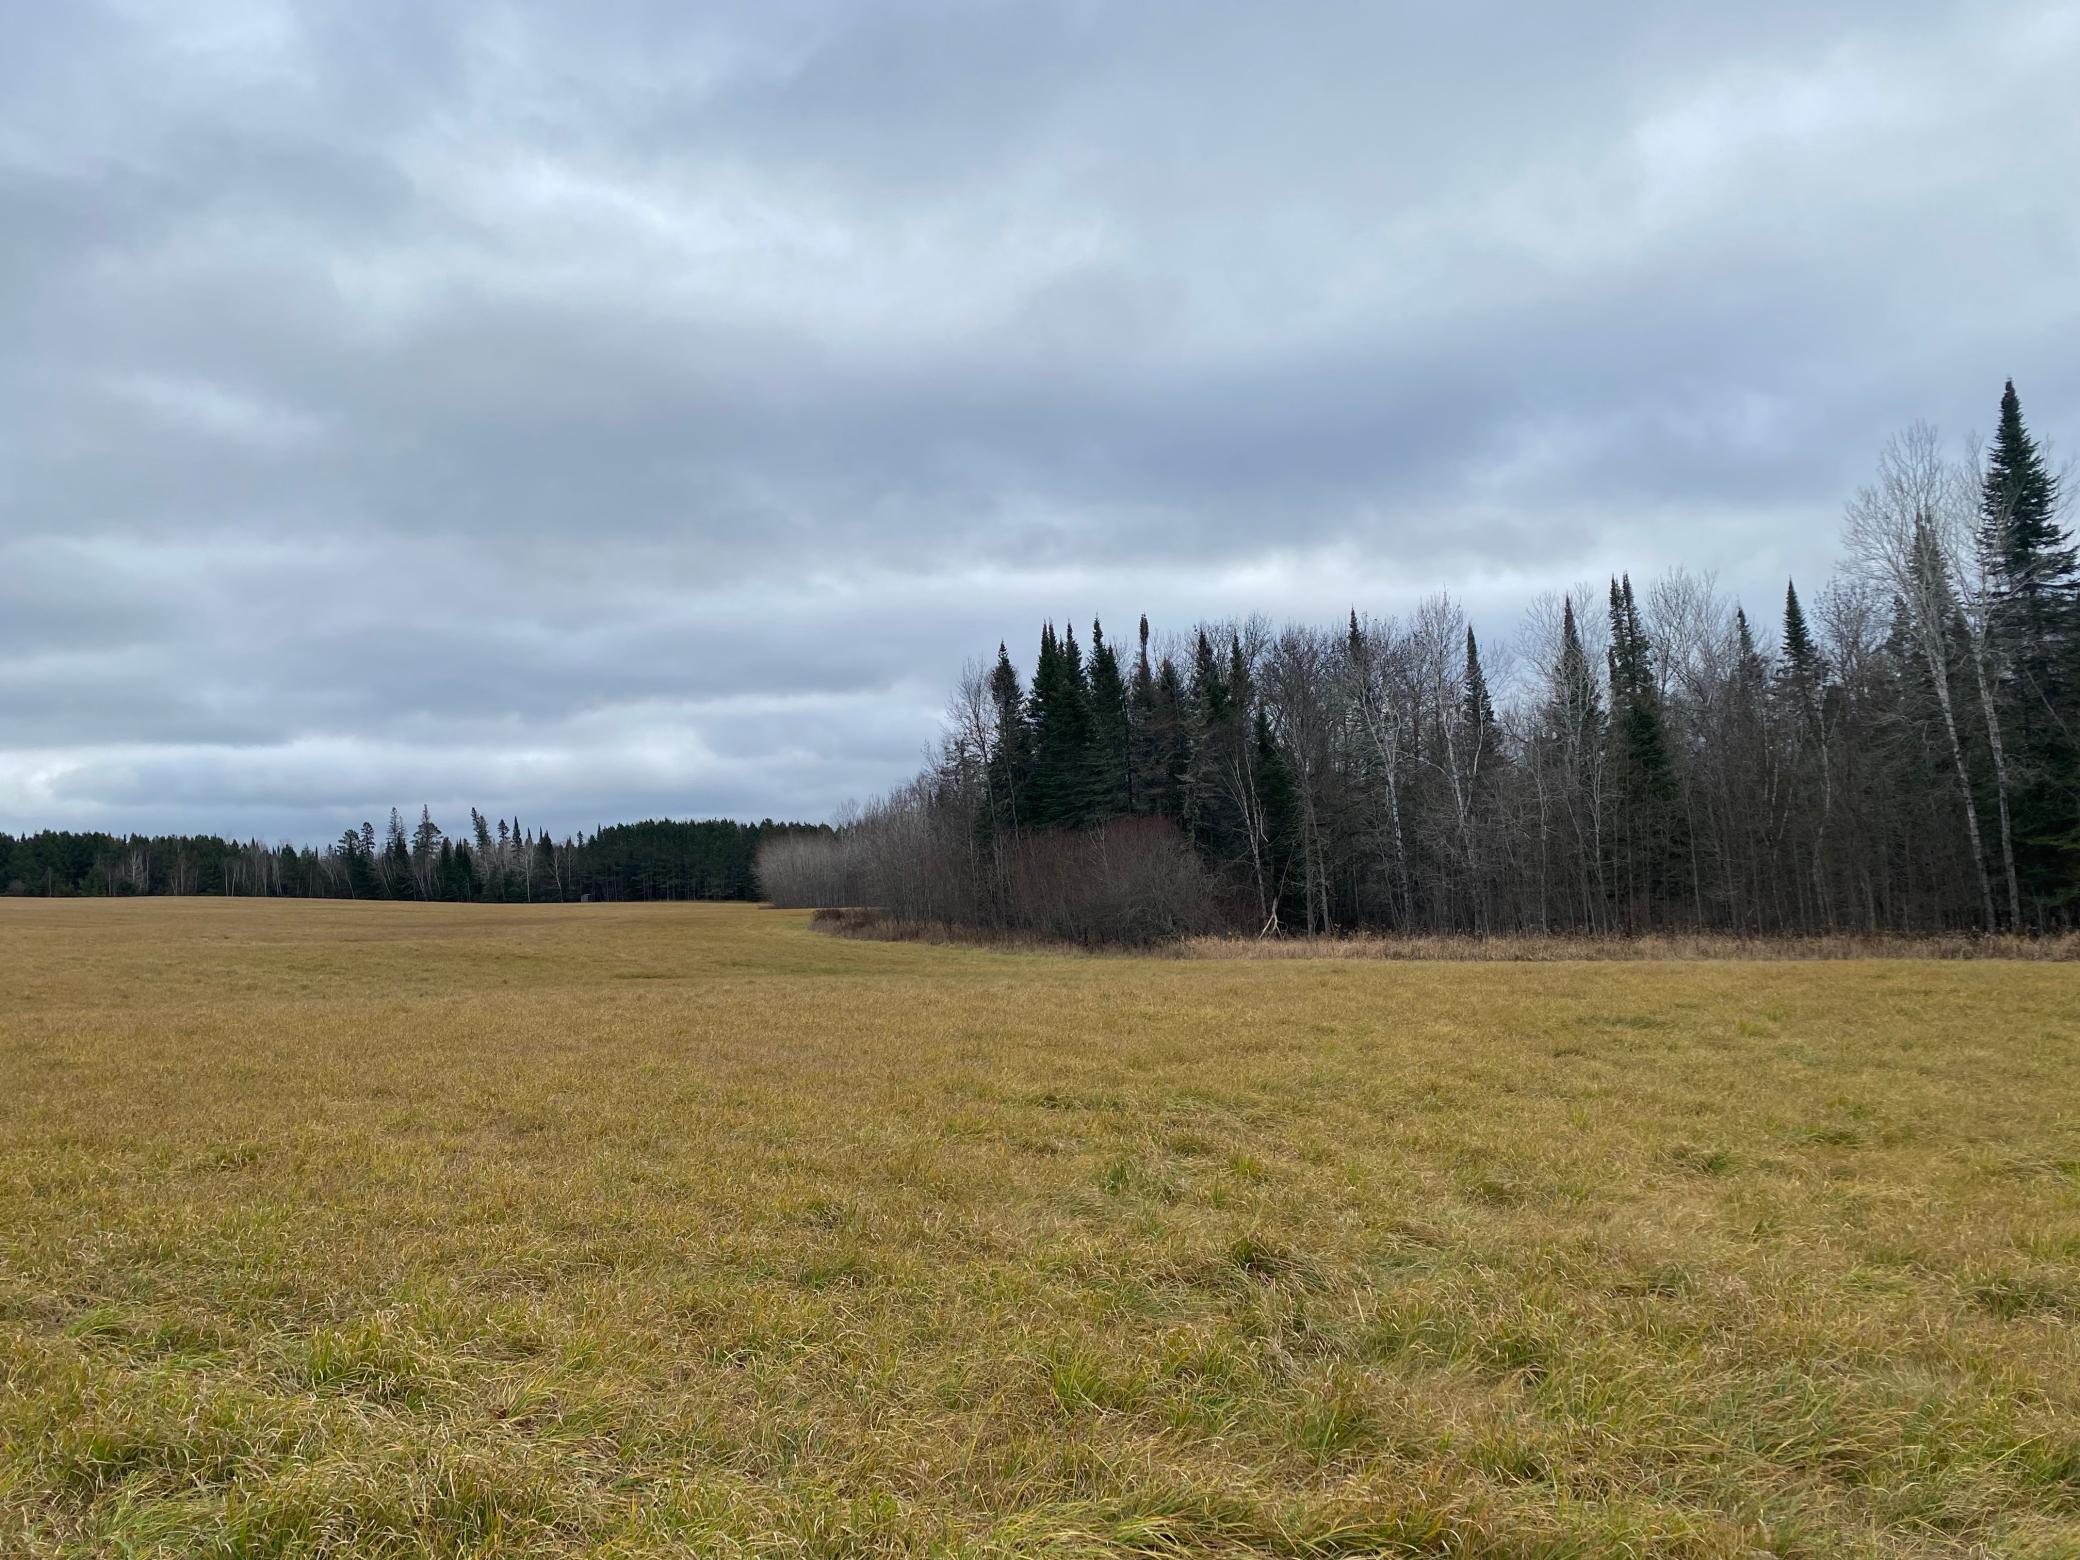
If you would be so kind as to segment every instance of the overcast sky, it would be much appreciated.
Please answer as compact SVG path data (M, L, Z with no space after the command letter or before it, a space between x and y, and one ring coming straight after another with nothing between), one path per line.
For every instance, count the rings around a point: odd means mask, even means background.
M1831 566L1842 505L1888 430L1925 416L1956 436L1988 428L2008 374L2041 436L2080 441L2080 7L2072 3L1652 4L868 3L508 5L0 1L0 827L198 828L318 842L395 804L458 825L470 806L562 830L649 815L823 816L912 772L960 663L1007 638L1027 664L1040 617L1165 626L1247 610L1329 621L1451 588L1489 636L1507 638L1533 593L1621 569L1708 568L1771 619L1787 572L1818 582Z

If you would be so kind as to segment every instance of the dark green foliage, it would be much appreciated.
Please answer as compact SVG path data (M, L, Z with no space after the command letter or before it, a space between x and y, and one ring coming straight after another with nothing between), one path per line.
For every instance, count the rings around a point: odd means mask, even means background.
M2012 379L2004 387L1995 440L1987 460L1981 492L1979 546L1999 596L2018 628L2026 625L2039 633L2066 629L2080 568L2080 554L2058 523L2058 487L2025 423Z
M1231 682L1238 668L1238 656L1229 656L1225 668L1204 629L1195 639L1193 667L1185 701L1190 715L1190 751L1185 773L1184 822L1195 843L1212 863L1233 867L1252 860L1254 842L1248 812L1248 781L1253 759L1246 707L1240 703Z
M1093 620L1089 674L1091 819L1097 821L1125 815L1131 810L1131 762L1128 696L1115 652L1104 639L1101 624Z
M1025 822L1032 828L1076 827L1094 819L1096 803L1089 685L1072 627L1058 639L1051 625L1045 625L1029 698L1033 748L1032 772L1025 793Z
M805 830L801 825L655 821L615 826L557 844L545 833L526 838L502 821L488 853L445 838L428 846L424 879L415 878L410 846L399 823L385 846L371 823L347 830L323 852L206 836L117 837L105 834L50 832L16 839L0 834L0 891L36 895L221 894L485 901L756 899L752 862L762 840ZM433 821L423 813L421 831Z
M1675 763L1665 726L1651 644L1643 630L1629 576L1610 583L1611 644L1608 654L1611 713L1612 838L1614 881L1635 924L1651 924L1672 898L1680 896L1687 853L1686 824Z
M2059 488L2023 419L2012 380L2004 387L1995 439L1982 477L1978 545L1991 596L1987 624L1989 649L1999 683L1998 716L2007 750L2016 870L2022 893L2042 913L2070 914L2080 888L2080 725L2073 713L2080 688L2080 571L2073 542L2059 524Z
M1570 597L1563 604L1562 650L1555 677L1556 696L1549 712L1549 723L1559 737L1571 746L1589 748L1601 738L1604 719L1601 693L1583 646Z
M1150 666L1148 621L1144 615L1140 621L1138 656L1130 697L1131 790L1136 812L1182 822L1190 745L1190 721L1185 683L1174 662L1166 656L1155 668Z
M1476 784L1492 790L1494 769L1502 757L1501 736L1473 629L1466 632L1464 677L1465 691L1462 698L1461 720L1469 751L1468 768Z
M1032 737L1023 690L1005 645L1000 642L998 656L989 685L994 724L993 741L985 768L990 797L984 820L984 829L995 838L1015 832L1020 825L1031 771Z
M1820 694L1827 676L1827 666L1811 635L1793 582L1787 581L1783 623L1779 686L1800 718L1809 724L1817 721L1820 713ZM1739 623L1744 645L1744 658L1755 655L1744 613Z

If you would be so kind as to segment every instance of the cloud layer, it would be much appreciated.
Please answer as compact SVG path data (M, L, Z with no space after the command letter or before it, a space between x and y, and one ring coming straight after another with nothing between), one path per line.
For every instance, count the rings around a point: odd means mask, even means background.
M1984 429L2011 373L2041 433L2080 429L2079 13L2067 4L1750 5L1710 17L1639 3L1585 7L772 1L739 7L220 3L0 4L0 763L0 826L202 827L315 841L396 804L517 813L560 830L642 815L818 816L913 769L963 657L1034 633L1038 618L1389 612L1447 586L1500 634L1532 593L1585 576L1687 563L1757 601L1829 568L1840 505L1885 432L1915 416Z

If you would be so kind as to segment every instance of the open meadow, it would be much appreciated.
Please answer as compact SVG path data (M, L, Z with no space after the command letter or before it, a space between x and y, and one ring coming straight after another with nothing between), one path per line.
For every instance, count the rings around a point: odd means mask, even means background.
M493 907L155 899L0 903L0 1555L1741 1555L2080 1554L2080 965L1983 961L1509 963L1092 958L828 938L799 914L742 906Z

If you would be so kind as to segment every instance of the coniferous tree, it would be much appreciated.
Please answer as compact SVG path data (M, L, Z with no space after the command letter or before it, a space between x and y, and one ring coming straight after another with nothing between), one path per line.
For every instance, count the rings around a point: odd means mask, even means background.
M1150 760L1143 784L1143 805L1149 813L1180 823L1184 822L1191 751L1191 725L1190 698L1185 678L1172 658L1164 655L1155 672L1148 751Z
M1185 782L1184 819L1203 850L1211 855L1221 852L1234 832L1225 803L1226 793L1220 774L1232 736L1232 715L1227 684L1204 628L1197 633L1187 695L1190 718L1189 756Z
M1680 878L1685 844L1677 776L1664 722L1652 648L1642 626L1629 576L1612 581L1610 593L1611 637L1609 668L1612 708L1612 770L1619 863L1636 924L1651 922L1670 902Z
M1100 622L1093 619L1089 676L1091 737L1091 817L1096 820L1127 815L1131 806L1131 743L1127 689L1114 651L1104 638Z
M998 658L988 684L995 730L987 778L989 793L988 826L994 838L1007 838L1015 834L1025 819L1031 756L1031 737L1024 694L1005 645L1000 641Z
M366 897L369 891L370 876L368 866L362 854L362 838L359 832L350 827L344 831L334 850L344 865L346 881L345 886L349 897Z
M1466 629L1463 686L1459 719L1467 791L1463 856L1468 879L1466 896L1481 929L1486 930L1491 923L1490 888L1496 864L1505 849L1500 804L1505 748L1472 627Z
M1710 812L1716 812L1718 841L1712 889L1730 925L1751 925L1759 913L1777 810L1769 799L1773 744L1769 706L1770 671L1758 647L1744 609L1736 606L1734 654L1726 687L1723 719L1708 734L1701 779Z
M1817 723L1820 714L1819 697L1826 675L1825 662L1811 635L1793 582L1787 581L1782 634L1780 681L1798 714L1808 723ZM1745 632L1745 617L1741 624Z
M1089 685L1072 628L1057 637L1050 625L1045 628L1030 695L1033 754L1032 774L1027 790L1032 823L1039 828L1076 827L1090 820L1094 807Z
M1551 821L1543 842L1555 857L1551 875L1555 888L1565 883L1570 919L1598 930L1604 923L1602 781L1605 718L1601 693L1583 643L1570 597L1564 600L1559 654L1549 673L1549 691L1540 719L1541 768L1550 770Z
M2080 900L2073 865L2080 860L2080 566L2072 540L2059 525L2059 486L2028 430L2012 380L2004 388L1996 434L1981 481L1978 547L1991 598L1986 636L1998 683L1988 738L2003 745L1993 757L2007 773L2015 876L2038 916L2065 919Z
M2080 590L2080 554L2058 523L2058 486L2022 417L2019 400L2012 379L2005 384L1995 439L1986 463L1981 492L1978 544L2006 613L2008 631L2018 636L2016 651L2027 655L2047 636L2067 633L2076 590Z
M398 810L394 806L390 811L384 852L385 866L384 874L386 891L392 897L413 898L413 883L410 848Z
M554 903L562 897L557 879L554 850L549 836L545 830L533 844L530 875L530 897L539 896Z
M1809 871L1792 878L1788 889L1794 903L1804 906L1798 917L1804 924L1823 924L1831 913L1823 855L1835 808L1834 768L1826 719L1829 665L1811 633L1793 582L1787 579L1781 649L1774 690L1787 743L1783 772L1790 788L1782 821L1787 834L1794 825L1790 807L1797 807L1796 826L1808 842L1799 852ZM1746 767L1759 783L1767 782L1768 768L1749 762Z
M416 891L420 898L429 899L438 897L437 861L439 848L445 839L443 832L430 816L430 807L422 805L422 816L412 835L410 850L410 860Z
M1478 774L1498 748L1497 725L1494 709L1479 656L1477 641L1473 630L1470 626L1466 631L1465 649L1464 690L1461 715L1462 723L1472 741L1473 770Z
M1150 629L1146 614L1139 617L1137 654L1127 696L1129 736L1128 791L1130 812L1145 814L1161 811L1155 800L1160 784L1156 737L1156 681L1149 650Z

